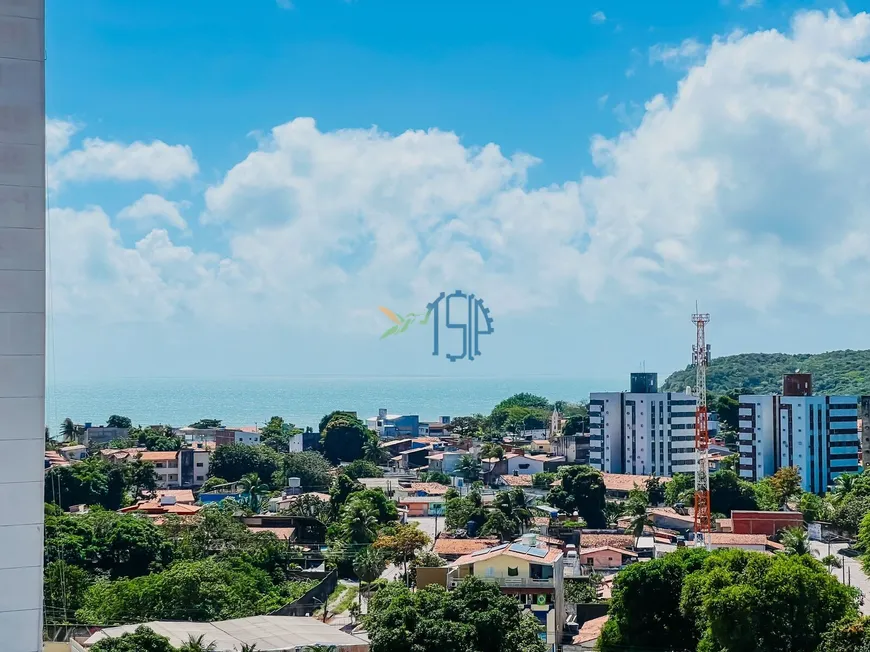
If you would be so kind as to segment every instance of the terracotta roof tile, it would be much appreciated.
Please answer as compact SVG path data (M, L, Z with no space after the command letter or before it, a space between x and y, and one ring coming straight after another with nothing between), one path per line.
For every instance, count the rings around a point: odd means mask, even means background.
M586 548L614 547L624 549L633 547L634 543L634 537L630 535L616 534L587 534L581 532L580 539L581 547Z
M461 557L450 565L455 566L483 561L501 556L505 556L517 558L539 564L551 564L564 554L557 548L548 548L545 556L541 557L536 556L513 551L508 547L483 553L478 552Z
M434 542L433 553L440 555L467 555L479 550L497 545L500 541L497 539L456 539L440 537Z
M609 615L605 615L585 622L581 627L578 635L574 637L573 644L578 645L595 641L598 639L604 626L609 619Z
M531 487L533 484L531 475L519 475L515 476L511 475L501 475L500 478L503 483L512 487Z
M429 495L444 495L448 491L449 487L438 483L428 482L424 483L411 483L409 490L415 492L424 492Z
M145 451L140 453L140 459L144 461L159 462L176 460L178 456L178 451Z

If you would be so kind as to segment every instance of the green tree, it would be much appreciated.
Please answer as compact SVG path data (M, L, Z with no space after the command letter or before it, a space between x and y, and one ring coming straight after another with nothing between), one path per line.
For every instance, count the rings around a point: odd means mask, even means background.
M862 520L867 513L870 513L870 496L860 496L852 493L836 503L833 511L832 522L834 526L852 534L858 533Z
M501 460L504 456L504 449L500 445L488 442L481 445L480 456L483 459L491 459L493 458Z
M837 623L823 635L818 652L870 652L870 617L861 617L856 619L846 618Z
M549 491L550 487L557 477L555 473L543 472L532 475L532 487Z
M90 648L90 652L177 652L175 648L171 645L168 638L158 635L149 628L141 625L132 633L128 633L116 638L105 638L99 641Z
M846 498L854 493L859 475L857 474L845 473L838 476L835 480L831 496L832 500L835 504L841 502Z
M78 442L80 433L82 431L82 427L74 423L68 416L62 423L60 429L62 438L64 442L69 443Z
M374 542L377 535L378 521L375 510L368 504L357 501L350 501L342 510L341 526L346 542L353 544L368 544Z
M415 555L408 565L410 579L411 585L416 585L418 568L438 568L446 566L447 562L435 553L430 551L423 550Z
M718 397L714 404L714 408L719 417L719 421L722 426L723 431L737 432L739 427L739 402L738 397L729 394L725 394Z
M758 509L753 485L739 477L734 471L726 470L720 470L710 474L710 492L711 508L713 512L730 515L733 510L753 510Z
M470 455L463 455L457 465L455 471L456 474L468 481L474 481L478 479L480 475L481 469L480 461Z
M303 432L302 429L296 427L294 424L285 422L283 418L279 416L272 416L264 426L260 428L260 440L261 444L265 445L280 453L284 453L289 452L290 441L292 436Z
M590 528L599 528L605 526L605 488L603 478L600 472L589 466L581 465L561 468L562 487L552 487L547 498L547 503L570 514L576 511Z
M596 573L591 573L589 577L576 580L565 580L565 599L568 604L583 604L596 603L600 602L599 595L599 591L603 578L602 574Z
M374 547L383 551L394 560L402 562L404 573L407 577L408 570L407 566L408 560L413 558L418 550L431 543L431 538L419 528L417 523L409 523L396 526L394 534L379 537L374 543Z
M369 461L362 459L358 459L343 467L342 471L350 477L354 479L365 478L376 478L383 477L383 473L376 465Z
M663 504L665 501L665 489L666 483L660 478L655 476L651 476L644 482L644 488L648 497L649 504L656 506Z
M771 486L779 507L785 506L786 502L794 497L799 495L801 491L801 479L799 470L795 467L782 467L776 471L770 479Z
M143 460L137 458L126 464L124 468L126 479L126 484L133 489L134 498L141 498L145 493L152 494L157 488L157 476L155 466L152 462Z
M584 415L569 416L563 429L563 436L572 436L588 432L588 427L589 421L588 416Z
M386 564L385 557L382 551L374 547L365 547L355 555L353 562L353 569L361 584L364 582L370 587L371 583L380 578L386 568ZM362 589L359 593L361 606Z
M480 528L484 523L486 519L486 513L483 506L481 494L477 491L472 491L464 497L448 499L446 503L445 514L445 521L447 528L453 530L466 528L469 522L473 523L475 527Z
M262 445L226 444L217 447L210 459L210 474L224 478L230 482L236 482L246 475L255 473L261 478L272 478L275 473L285 461L282 456L270 448Z
M210 492L219 487L229 484L227 480L224 478L213 475L210 475L205 481L200 489L202 493Z
M75 620L74 614L82 605L86 591L93 581L92 577L84 568L70 564L62 560L56 560L46 564L44 570L43 590L45 609L45 615L47 623L56 623L71 622Z
M282 512L289 515L306 516L318 519L324 523L328 523L332 516L332 512L330 504L311 494L304 494L292 501Z
M690 504L693 502L694 482L694 474L680 473L675 473L672 477L670 481L665 484L665 505L672 506L678 503Z
M786 554L793 555L813 555L814 553L811 547L809 538L806 532L803 528L795 527L783 530L780 543L784 546Z
M534 617L518 609L516 600L510 596L503 595L497 586L471 576L450 593L438 586L430 586L414 592L399 583L389 583L372 597L368 615L364 619L373 652L443 652L447 650L469 652L544 652L547 644L539 638L540 626Z
M64 510L75 504L98 505L111 510L119 510L123 505L128 487L123 468L109 463L99 458L93 457L68 466L52 467L45 475L44 493L45 502L58 504Z
M452 481L450 476L444 473L436 471L432 471L428 472L425 472L420 475L420 482L429 482L443 485L449 487L451 486Z
M111 415L107 421L107 427L114 428L132 428L132 423L130 419L126 417L117 415Z
M364 447L374 436L359 419L345 415L337 415L330 420L322 431L320 443L324 456L333 463L341 461L351 462L355 460L363 458Z
M278 487L286 486L287 478L294 477L299 478L302 488L307 492L327 492L332 482L332 467L326 458L318 452L312 451L303 451L286 454L281 458L280 478L273 476L273 486Z
M262 498L270 493L270 489L267 484L261 483L257 473L249 473L242 477L238 483L244 494L247 494L247 503L253 513L258 513L262 507Z
M340 418L357 419L356 413L347 411L333 411L323 417L319 423L318 430L322 434L329 422L336 418Z
M194 423L189 425L190 428L201 429L214 429L222 427L222 421L217 419L201 419Z
M492 510L488 514L484 523L480 531L481 536L487 537L492 536L498 537L500 541L509 541L518 535L518 529L516 521L507 516L499 510Z
M838 569L842 568L842 562L833 554L829 554L822 558L821 561L828 569L830 571L834 568Z
M389 457L389 454L386 449L382 448L377 437L370 436L363 445L363 459L376 465L380 465L386 463Z
M480 436L488 429L487 419L483 415L479 415L457 417L451 420L450 424L452 433L461 438L466 438Z
M214 652L218 649L216 642L206 643L205 635L201 635L195 638L192 634L188 636L188 641L183 644L181 648L179 648L179 652Z
M823 521L827 521L831 518L832 514L830 506L825 499L809 492L801 493L799 504L799 508L806 522Z

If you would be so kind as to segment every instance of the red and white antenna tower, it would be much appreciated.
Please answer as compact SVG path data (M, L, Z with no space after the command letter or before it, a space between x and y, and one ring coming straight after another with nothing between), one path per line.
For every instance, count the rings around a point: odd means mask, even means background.
M696 370L696 383L695 392L697 399L695 431L696 464L694 510L694 522L695 544L710 549L712 524L711 519L709 473L709 443L707 401L706 372L710 359L710 350L705 339L705 326L710 320L710 314L698 313L696 305L696 313L691 317L696 326L696 343L693 347L693 359Z

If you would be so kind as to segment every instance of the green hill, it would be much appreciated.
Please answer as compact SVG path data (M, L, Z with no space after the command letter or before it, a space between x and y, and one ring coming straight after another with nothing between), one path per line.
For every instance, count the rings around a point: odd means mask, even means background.
M813 374L813 393L821 394L870 395L870 350L844 350L817 354L768 354L752 353L714 358L708 370L708 391L719 394L734 389L743 389L747 393L769 394L782 392L782 375L797 371ZM672 373L662 384L662 391L684 391L687 386L693 386L695 382L695 369L691 367Z

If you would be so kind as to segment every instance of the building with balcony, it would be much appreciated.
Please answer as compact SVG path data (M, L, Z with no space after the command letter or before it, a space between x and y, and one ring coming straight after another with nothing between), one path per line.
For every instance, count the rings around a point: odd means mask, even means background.
M540 543L534 534L523 535L522 543L505 544L479 550L459 558L448 566L447 583L448 589L455 588L465 578L472 575L484 581L497 584L503 593L516 597L523 607L531 611L538 619L542 627L541 637L546 639L548 646L560 644L565 621L563 551Z
M631 392L591 393L589 406L590 432L589 464L605 473L670 476L676 473L695 473L695 423L697 399L689 394L656 392L657 374L651 373L631 374Z
M802 490L818 494L826 492L840 474L858 472L861 459L858 421L860 400L859 396L830 396L812 395L812 383L792 379L790 374L783 378L784 395L740 395L739 400L739 473L745 479L753 482L772 475L780 468L792 466L800 470ZM808 374L794 374L803 378Z

